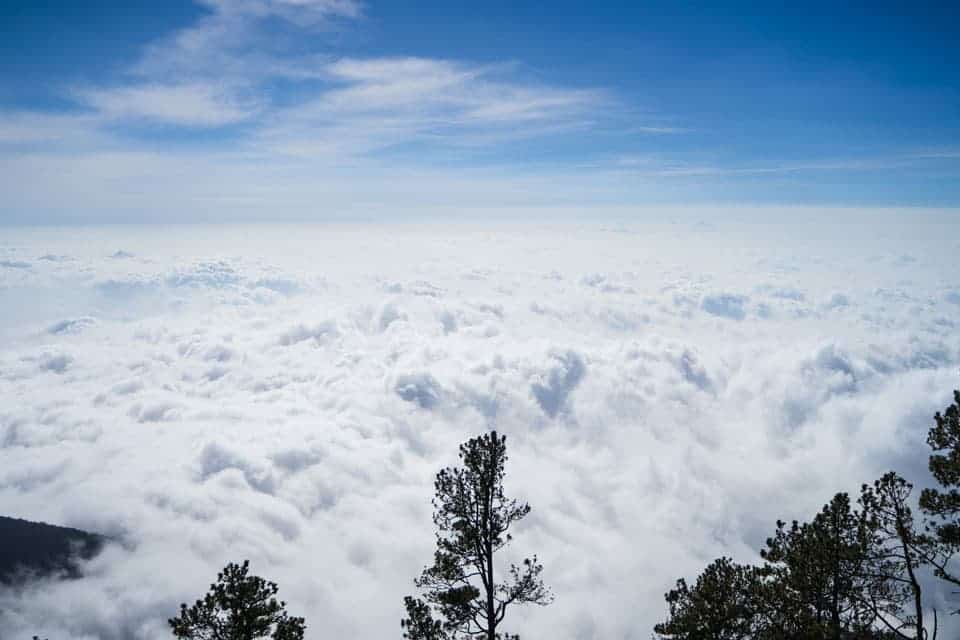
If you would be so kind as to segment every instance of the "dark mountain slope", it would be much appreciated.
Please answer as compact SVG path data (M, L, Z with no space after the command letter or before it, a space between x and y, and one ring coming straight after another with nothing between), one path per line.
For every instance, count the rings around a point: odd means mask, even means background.
M74 529L0 516L0 583L11 583L23 577L57 575L68 577L78 577L77 560L91 558L101 550L106 539L102 536Z

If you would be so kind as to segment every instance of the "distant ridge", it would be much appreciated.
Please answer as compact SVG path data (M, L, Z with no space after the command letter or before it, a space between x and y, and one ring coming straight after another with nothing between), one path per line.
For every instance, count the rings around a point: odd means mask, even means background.
M33 577L42 577L54 575L71 578L79 577L78 560L92 559L101 549L106 541L106 537L76 529L0 516L0 583L9 584Z

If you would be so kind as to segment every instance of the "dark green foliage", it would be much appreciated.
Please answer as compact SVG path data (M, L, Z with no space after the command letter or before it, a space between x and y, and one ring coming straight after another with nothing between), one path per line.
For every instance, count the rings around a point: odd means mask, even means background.
M677 581L676 587L665 595L669 610L669 621L655 626L655 632L663 637L678 640L741 640L755 637L759 619L757 607L760 600L756 594L762 582L756 568L739 565L727 558L720 558L709 565L699 577L691 589L683 578Z
M776 534L767 541L767 548L760 552L779 590L785 630L791 632L814 629L823 630L827 637L839 639L845 634L869 630L875 617L858 596L863 586L863 569L867 558L871 534L866 517L851 509L849 495L840 492L817 515L812 522L800 524L794 521L790 527L778 521Z
M945 558L943 562L935 565L938 577L960 586L960 579L955 570L948 569L949 558L960 549L960 391L954 390L954 403L947 407L943 413L936 413L934 427L929 431L927 441L934 452L929 459L929 469L943 489L928 488L922 491L920 498L920 508L929 518L928 527L940 544Z
M691 589L683 578L666 596L670 619L654 627L659 636L679 640L936 640L938 624L936 608L926 615L921 574L932 569L935 575L960 587L960 575L948 565L960 550L960 391L954 391L954 403L935 416L935 425L927 436L933 452L929 459L929 469L942 488L923 490L918 505L928 518L925 531L918 530L911 507L912 485L892 471L870 485L863 485L858 501L861 511L852 510L848 494L838 493L809 524L777 522L777 530L760 553L766 564L758 568L740 566L723 557L706 568Z
M217 583L211 584L209 592L191 607L182 603L179 617L168 620L175 637L192 640L253 640L259 638L270 638L274 640L302 640L305 628L304 618L289 616L285 609L285 603L276 599L278 586L259 577L249 575L249 562L245 561L241 566L231 562L218 576Z
M916 624L916 613L903 607L914 593L904 581L908 571L905 565L897 562L898 543L896 523L887 519L887 509L903 507L910 489L887 475L871 489L865 488L863 511L853 510L848 495L840 492L808 523L777 523L776 531L760 554L765 562L761 567L742 566L722 557L706 568L692 588L682 578L665 597L669 608L669 620L654 627L657 635L674 640L878 640L890 638L913 639L909 625ZM903 528L911 526L908 512L901 512L898 522ZM910 568L918 567L920 560L910 559ZM915 539L906 533L904 537L912 546Z
M459 455L464 467L443 469L436 477L433 520L437 530L434 563L425 569L415 583L424 593L423 600L407 597L405 603L408 617L402 621L404 636L410 640L455 640L461 638L484 638L491 640L517 638L498 630L509 607L515 604L547 605L553 599L540 578L542 567L534 556L508 568L504 582L496 582L494 558L511 541L510 526L530 513L529 505L506 498L503 488L504 468L507 459L505 438L492 432L461 445Z
M873 536L865 569L866 582L861 596L865 603L872 608L880 624L900 639L921 639L927 637L924 625L924 606L920 573L926 565L938 563L940 555L940 545L917 530L910 505L912 485L894 472L888 472L871 486L863 485L859 502L868 518Z
M0 547L0 583L12 583L23 577L56 575L73 578L80 577L76 561L90 559L101 550L106 539L101 536L76 529L56 526L0 516L0 539L3 543Z
M403 638L417 640L445 640L449 637L445 630L442 622L433 618L430 605L421 600L406 595L404 602L408 617L401 622L401 626L404 630Z

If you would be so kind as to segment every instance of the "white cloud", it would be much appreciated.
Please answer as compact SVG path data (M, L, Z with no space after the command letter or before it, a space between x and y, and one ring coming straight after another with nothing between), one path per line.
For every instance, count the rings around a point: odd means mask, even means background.
M410 140L441 137L451 141L480 134L504 136L506 131L484 131L490 127L502 129L504 125L527 123L523 136L536 133L529 125L569 126L602 103L602 95L597 91L569 90L495 78L505 69L423 58L329 59L328 55L311 52L292 54L273 44L278 36L269 30L266 20L274 17L299 31L291 37L323 40L332 18L358 19L361 7L346 0L243 0L239 2L210 1L206 3L212 11L197 23L149 46L123 83L113 87L79 90L76 95L106 118L144 118L187 126L216 126L251 120L264 140L282 140L282 150L323 150L327 153L359 153ZM302 96L293 107L273 108L270 83L278 78L312 81L298 91Z
M202 4L209 6L217 13L223 15L247 15L260 18L273 15L277 15L297 21L308 21L327 18L335 16L356 17L360 14L361 8L360 3L350 0L201 0Z
M255 571L278 582L292 612L306 616L312 637L376 638L395 634L412 579L432 555L432 474L455 461L458 443L492 426L510 437L509 490L534 506L515 547L539 553L558 603L511 619L511 629L529 637L553 637L576 628L587 638L645 638L664 613L662 593L721 553L752 562L776 519L807 518L837 490L853 491L893 467L922 485L927 479L925 432L958 383L953 292L960 290L955 270L936 257L953 227L941 217L877 211L848 212L849 225L834 211L806 212L786 226L715 216L709 229L694 223L710 212L691 212L674 224L677 210L665 210L644 225L592 226L249 226L12 230L4 235L0 258L31 266L0 269L0 305L16 312L0 318L0 397L18 399L0 406L0 512L108 533L122 542L91 563L82 582L40 583L23 591L0 591L0 627L17 636L162 639L179 602L198 597L226 561L250 558ZM857 229L857 246L845 241Z
M653 154L642 150L612 158L604 148L613 139L618 148L642 134L671 135L691 131L668 115L652 114L626 102L612 90L542 82L517 63L480 64L466 60L343 53L336 45L346 31L364 28L364 5L346 0L203 0L204 13L195 22L149 44L125 66L96 86L75 86L64 92L77 108L59 113L0 110L0 223L201 220L354 219L442 210L441 216L457 215L465 209L524 207L590 207L670 201L703 201L718 193L728 199L730 182L753 176L796 176L798 181L818 172L895 172L949 161L956 153L950 148L891 153L889 157L816 159L759 166L720 160L698 151ZM205 128L217 129L214 135L195 135ZM574 160L571 148L586 150Z
M737 294L722 293L704 296L701 302L701 308L708 313L736 320L743 320L746 314L745 307L749 300L748 296Z
M183 215L195 219L256 215L289 215L296 209L340 216L344 207L364 212L381 201L421 208L419 200L461 184L485 199L499 194L527 199L541 192L554 200L553 187L506 183L490 189L490 180L529 181L508 167L497 170L450 170L423 166L426 156L415 148L444 149L460 156L468 147L494 151L511 142L589 131L598 122L617 118L618 104L608 92L534 82L511 64L481 65L465 61L410 57L332 57L329 30L341 29L361 18L360 6L350 2L247 1L206 3L210 11L191 25L145 47L141 56L109 82L71 88L66 96L76 102L77 110L63 113L0 112L0 189L3 193L0 222L113 221L116 215L145 219ZM157 144L158 124L160 134L183 133L174 144ZM192 135L205 128L221 128L216 136ZM279 201L294 197L297 206Z
M112 119L144 119L185 126L219 126L240 122L252 116L256 110L253 105L244 105L213 87L201 84L169 85L147 84L108 89L82 91L78 96L86 103L98 111L101 116Z
M361 17L361 5L351 0L200 0L211 12L188 27L179 30L147 46L142 57L130 70L134 77L159 79L165 82L182 82L184 78L200 79L244 85L271 75L298 77L309 71L308 58L283 55L286 38L279 38L267 28L267 21L274 20L303 31L302 35L325 44L325 39L316 40L339 19L352 20Z
M460 145L490 144L587 127L590 121L610 100L600 92L537 86L504 77L504 68L484 67L451 61L419 58L380 58L376 59L342 59L322 67L334 84L313 99L273 114L259 134L260 140L272 151L300 156L334 158L344 155L359 155L405 143Z
M426 112L437 111L433 125L535 120L582 112L602 101L601 93L593 91L565 91L547 87L535 88L496 79L497 68L474 66L449 61L418 58L383 58L379 59L343 59L325 67L332 77L344 82L349 86L327 92L315 107L322 111L385 111L393 113L397 110Z

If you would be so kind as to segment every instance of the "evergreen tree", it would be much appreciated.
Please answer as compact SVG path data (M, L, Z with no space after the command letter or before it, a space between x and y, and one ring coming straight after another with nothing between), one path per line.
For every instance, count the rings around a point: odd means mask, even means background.
M789 528L782 522L778 522L776 534L767 541L767 548L760 552L767 563L765 571L780 602L778 626L794 637L809 637L839 640L853 634L863 634L871 629L875 617L859 596L864 584L863 570L867 559L871 533L868 521L858 512L851 510L849 495L839 492L810 523L798 524L795 520Z
M920 576L929 564L937 576L960 587L960 571L950 564L960 550L960 391L954 391L954 403L937 415L927 438L933 451L928 466L941 488L923 489L918 503L927 518L925 532L918 530L911 508L912 485L892 471L870 485L863 485L859 501L861 511L852 510L848 494L838 493L809 524L777 522L777 530L760 553L766 564L759 568L739 566L724 557L709 565L692 588L682 578L666 596L670 619L654 627L657 635L675 640L783 640L935 640L937 635L937 611L931 608L932 620L926 614Z
M929 431L927 441L934 453L929 457L929 469L943 489L929 488L922 490L919 502L921 509L928 518L928 527L940 547L937 561L933 562L937 576L960 587L960 576L954 568L948 566L952 557L960 548L960 391L954 390L954 401L942 414L938 412L934 415L935 424Z
M659 636L673 640L744 640L758 638L758 592L761 587L761 578L756 568L739 565L725 557L716 560L705 569L691 589L683 578L677 580L676 587L664 595L669 609L669 620L655 626L654 630Z
M859 502L870 523L870 527L873 535L864 572L866 579L860 595L862 600L874 613L878 621L896 637L905 640L924 640L929 637L925 628L923 594L920 576L923 566L936 562L939 545L917 530L910 505L912 485L894 472L888 472L871 486L863 485ZM936 638L936 611L934 611L933 638Z
M434 563L425 569L415 583L424 593L423 600L407 596L405 603L407 617L401 622L405 638L412 640L454 640L470 638L489 640L511 640L519 637L499 631L509 606L523 604L547 605L552 601L552 597L540 578L542 567L534 556L508 568L505 581L497 582L495 556L511 541L510 526L530 513L530 505L506 498L503 487L504 467L507 460L505 439L494 431L461 444L459 455L463 466L441 470L436 477L433 520L437 530Z
M249 562L245 560L241 566L231 562L218 576L217 583L211 584L209 592L191 607L182 603L179 617L168 620L174 636L186 640L254 640L260 638L270 638L274 640L302 640L305 628L304 618L289 616L285 609L285 603L276 599L278 588L276 584L259 577L249 575Z

